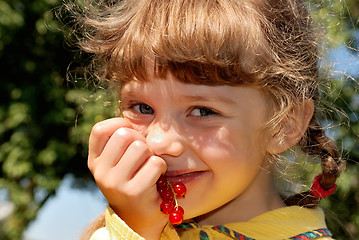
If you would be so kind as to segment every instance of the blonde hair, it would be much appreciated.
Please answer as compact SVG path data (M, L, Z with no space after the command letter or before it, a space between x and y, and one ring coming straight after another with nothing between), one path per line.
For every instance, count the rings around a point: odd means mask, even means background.
M89 2L76 9L72 4L67 5L78 21L77 29L81 29L78 39L79 46L85 51L94 54L94 63L97 67L100 78L118 86L129 81L146 81L147 67L151 65L155 74L163 76L170 71L180 82L196 84L215 85L236 85L245 84L259 86L273 99L274 112L270 127L279 124L293 107L309 99L316 101L319 96L317 61L317 37L311 20L304 2L297 0L124 0L119 2L103 1ZM345 166L333 141L325 135L323 128L314 113L306 133L298 144L305 153L321 157L322 170L321 188L328 189L333 185ZM311 195L308 191L285 199L286 204L311 207L319 203L320 199Z

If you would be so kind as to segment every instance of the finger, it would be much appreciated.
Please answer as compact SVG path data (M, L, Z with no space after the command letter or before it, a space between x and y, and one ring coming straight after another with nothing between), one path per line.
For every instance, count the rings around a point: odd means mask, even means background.
M167 165L163 158L154 155L150 157L147 160L138 171L134 177L133 176L133 181L135 181L138 186L140 186L145 189L155 186L157 181L163 173L164 175L167 170Z
M145 140L134 140L128 147L122 156L120 161L118 161L118 162L115 168L116 168L123 172L122 177L124 177L126 181L132 179L142 166L147 160L149 158L153 155L153 152L152 152L144 141ZM122 170L126 169L126 171Z
M145 141L144 136L135 130L127 128L118 128L113 134L108 141L103 150L100 156L97 158L92 159L92 163L91 163L94 168L100 168L105 171L106 171L116 166L132 142L136 140L140 140Z
M89 159L93 159L96 158L101 155L102 152L105 146L110 138L116 130L122 127L131 128L132 128L132 126L130 122L126 119L120 118L112 118L100 122L95 124L93 128L92 129L89 140Z

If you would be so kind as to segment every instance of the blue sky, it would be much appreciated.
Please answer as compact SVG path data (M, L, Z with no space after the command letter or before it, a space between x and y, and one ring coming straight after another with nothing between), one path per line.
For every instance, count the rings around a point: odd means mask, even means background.
M328 59L329 63L331 66L331 74L335 77L349 76L355 78L359 77L359 60L358 53L350 50L344 46L340 46L331 50L328 55Z
M40 211L36 219L29 227L25 233L24 240L72 240L79 239L82 232L90 222L100 214L106 207L106 202L100 191L95 191L75 189L71 188L71 184L72 176L66 176L58 190L56 196L50 198Z

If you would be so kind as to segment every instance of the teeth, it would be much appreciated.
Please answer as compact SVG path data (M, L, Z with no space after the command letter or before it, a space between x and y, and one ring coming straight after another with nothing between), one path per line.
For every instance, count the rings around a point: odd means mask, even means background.
M198 174L203 172L205 171L191 171L193 172L188 172L177 174L176 174L171 175L173 174L166 175L168 174L164 175L168 178L181 177L190 176L188 175Z
M171 177L184 176L200 172L201 172L203 171L198 171L184 172L180 172L178 171L177 173L171 172L169 174L165 174L166 177Z

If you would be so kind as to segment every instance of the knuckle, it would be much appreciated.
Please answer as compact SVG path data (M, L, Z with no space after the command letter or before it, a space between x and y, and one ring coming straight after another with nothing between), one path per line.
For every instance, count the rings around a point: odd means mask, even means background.
M165 161L161 158L157 156L151 156L149 159L149 161L153 167L160 169L165 170L167 169L167 165Z
M94 178L96 182L96 183L100 184L98 183L103 183L103 175L100 171L96 171L96 169L91 169L93 170L89 170L91 171Z
M91 172L92 174L94 166L92 165L94 165L92 161L89 159L88 158L87 165L88 168Z
M134 149L134 150L143 152L148 150L148 148L146 144L147 143L142 142L144 141L138 140L134 140L136 141L132 142L131 147L135 148Z
M91 131L91 135L96 136L100 136L102 133L104 128L102 122L99 122L97 123L93 126Z
M95 160L98 160L90 157L88 157L87 164L88 169L89 169L93 176L95 171L98 167L98 164L96 164L97 161Z
M137 131L133 129L126 127L122 127L118 129L117 129L114 134L118 135L120 138L124 138L132 141L136 139L145 142L145 138Z
M131 138L133 137L133 133L132 133L131 129L127 128L121 128L117 129L114 133L116 135L120 137L121 138Z

